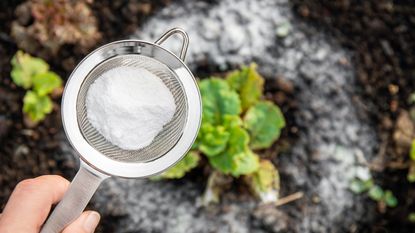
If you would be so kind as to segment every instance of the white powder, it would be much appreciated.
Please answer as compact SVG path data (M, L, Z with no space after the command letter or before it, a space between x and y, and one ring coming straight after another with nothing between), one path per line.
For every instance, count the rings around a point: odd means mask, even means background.
M159 78L147 70L141 68L123 67L119 67L110 70L104 73L94 81L89 88L86 99L87 117L91 124L110 142L125 150L136 150L148 146L162 129L164 125L170 121L175 113L176 107L173 96L169 90Z
M279 56L275 56L275 50L272 50L278 42L283 42L284 38L277 37L277 29L283 25L291 22L292 13L289 0L223 0L213 4L209 1L174 1L151 17L137 31L132 37L151 41L155 40L163 34L166 28L177 27L183 28L188 34L192 44L198 46L190 46L186 55L186 62L192 69L207 61L212 65L217 65L221 69L227 69L227 64L236 65L250 63L254 61L260 64L266 64L271 68L260 66L270 76L274 75L276 71L281 72L276 66ZM181 40L172 39L165 42L163 46L174 52L180 52ZM294 37L290 37L284 43L292 43Z

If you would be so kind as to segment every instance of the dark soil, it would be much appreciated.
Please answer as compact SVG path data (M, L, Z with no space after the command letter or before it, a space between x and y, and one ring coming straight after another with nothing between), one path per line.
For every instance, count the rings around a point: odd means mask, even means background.
M22 111L22 101L25 91L13 84L10 78L10 60L17 50L16 44L10 36L10 26L12 21L16 19L15 9L22 1L7 0L0 2L0 18L1 22L0 27L0 175L0 210L3 209L11 192L17 183L24 179L46 174L56 174L71 179L76 171L76 159L68 160L67 152L63 151L59 144L63 137L60 113L60 99L55 99L54 110L44 121L34 128L25 127ZM103 34L103 39L95 47L114 40L128 38L143 20L159 8L169 3L169 0L146 1L134 1L118 0L116 1L94 1L92 8L99 22L99 29ZM74 46L68 45L60 49L56 58L48 58L47 62L51 65L53 71L57 72L64 80L68 77L71 71L86 54L74 49ZM103 218L103 222L110 223L117 221L108 216ZM115 224L105 224L106 231L110 233ZM102 228L97 230L102 233Z
M399 200L399 206L393 209L389 209L384 213L379 213L377 221L371 229L375 232L413 232L414 226L408 222L408 213L415 211L415 191L406 180L407 170L405 165L399 167L404 169L398 169L391 164L405 164L408 158L408 148L403 148L391 138L395 129L397 120L400 113L409 109L408 102L409 95L415 91L415 30L415 2L411 1L373 0L362 1L352 0L293 0L294 9L300 17L320 28L324 28L331 34L344 46L356 52L353 62L356 68L358 80L361 88L360 93L361 99L365 100L364 106L373 119L374 124L378 125L378 130L381 140L381 144L378 154L377 169L379 182L382 182L384 187L392 189Z
M21 180L45 174L55 174L62 175L67 178L72 178L76 169L76 160L68 160L59 144L62 139L63 133L60 112L60 98L55 99L53 112L43 121L38 125L32 128L25 126L22 111L22 101L25 91L13 84L10 78L10 60L17 50L16 44L10 36L10 26L12 21L16 19L15 9L22 1L7 0L0 2L0 18L1 22L0 27L0 174L0 209L2 209L15 185ZM133 32L144 19L157 9L167 4L169 0L149 1L132 1L118 0L116 1L97 1L93 3L92 8L99 22L99 28L103 35L103 40L96 47L107 42L119 39L124 39ZM52 70L60 74L63 79L67 78L74 67L86 54L76 50L73 46L69 45L60 49L55 59L46 59Z
M73 169L73 164L63 164L58 154L59 148L57 137L61 127L61 123L58 104L54 106L54 113L47 117L45 121L35 129L30 129L24 126L21 110L22 106L22 98L24 91L13 84L9 76L10 70L10 60L17 49L11 38L9 37L10 23L14 17L14 8L20 2L16 1L1 1L0 6L3 9L0 14L0 19L3 23L0 26L0 41L1 45L0 50L0 113L0 170L2 175L0 177L0 204L2 209L12 189L18 181L30 177L46 174L68 174L66 171Z

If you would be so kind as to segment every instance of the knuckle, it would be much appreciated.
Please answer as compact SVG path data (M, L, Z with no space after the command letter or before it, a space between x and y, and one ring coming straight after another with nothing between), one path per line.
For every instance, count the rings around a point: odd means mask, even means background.
M15 190L16 192L29 191L35 189L37 185L37 183L35 179L27 179L22 181L17 184Z
M47 178L48 178L54 181L61 182L67 182L69 181L64 178L64 177L57 175L48 175L46 176L41 176Z

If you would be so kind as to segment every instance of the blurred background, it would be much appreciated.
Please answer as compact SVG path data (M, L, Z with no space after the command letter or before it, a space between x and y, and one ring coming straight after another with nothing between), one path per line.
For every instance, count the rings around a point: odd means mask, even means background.
M187 174L160 177L156 180L129 180L114 178L104 181L88 208L98 210L103 217L98 232L311 232L413 232L415 225L415 149L413 141L415 137L415 7L414 1L370 0L221 0L159 0L151 1L35 0L31 1L3 0L0 5L0 205L2 209L15 185L23 179L44 174L58 174L72 180L78 165L77 155L66 139L61 123L60 100L65 81L80 60L95 48L115 40L132 38L154 41L171 27L181 27L189 34L190 42L186 63L199 80L208 80L213 76L227 79L229 72L247 69L265 80L261 92L261 100L271 101L284 114L285 126L275 136L270 145L260 147L250 146L262 161L269 161L274 169L270 200L258 195L249 177L261 177L260 170L242 176L229 174L211 165L203 150L197 151L198 159ZM163 45L177 54L180 45L180 37ZM41 73L43 78L33 75Z

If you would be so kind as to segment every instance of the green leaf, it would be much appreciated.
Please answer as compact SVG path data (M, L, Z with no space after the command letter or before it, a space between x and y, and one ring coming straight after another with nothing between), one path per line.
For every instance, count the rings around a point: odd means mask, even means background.
M62 85L62 81L60 77L55 73L50 71L47 72L38 74L33 77L33 89L40 95L46 95L50 93L55 89L61 86Z
M415 93L413 93L409 96L408 101L409 104L414 104L415 102Z
M198 138L199 144L198 149L202 152L207 156L214 156L225 150L230 134L226 129L224 126L214 126L208 123L204 123L206 124L202 124Z
M47 72L50 66L42 59L33 57L19 50L12 59L11 62L12 66L11 77L15 84L24 88L27 89L31 87L33 80L32 80L35 75Z
M223 125L215 126L211 125L210 123L204 122L201 127L200 132L196 141L199 149L201 151L207 156L214 156L225 150L230 136L230 131L233 127L237 127L242 125L242 120L236 115L225 115L223 118Z
M230 136L226 148L224 151L217 155L212 157L209 157L209 161L212 166L225 174L229 174L236 170L238 165L238 161L240 161L242 157L246 156L246 151L249 140L248 133L244 129L239 126L236 126L230 129L229 128Z
M282 129L285 125L285 120L283 115L278 107L271 102L266 101L259 102L248 110L244 118L244 123L251 137L251 148L256 149L261 149L270 147L279 137Z
M240 116L226 115L223 118L223 126L214 127L206 123L203 127L202 125L201 142L198 148L209 157L209 160L213 167L226 174L231 174L236 177L254 172L258 168L259 160L258 156L251 151L248 146L249 139L249 135L242 127L242 120L238 117ZM211 137L205 136L209 130L216 132L221 131L221 134L211 134Z
M412 143L411 147L410 156L411 160L415 161L415 140L413 140Z
M411 161L407 177L408 181L412 183L413 182L415 182L415 140L413 140L412 143L410 153L410 157Z
M373 200L378 201L382 200L382 199L384 196L384 192L380 186L376 185L374 186L370 189L368 193L369 197Z
M225 115L223 118L223 124L227 130L231 129L235 127L238 127L243 125L243 123L240 117L236 115Z
M30 118L32 121L37 122L44 119L46 115L52 111L52 102L48 96L41 96L37 94L38 93L32 91L28 91L24 97L23 102L24 103L23 108L23 112L27 114Z
M371 179L365 181L358 179L353 179L349 187L351 191L357 194L360 194L367 191L371 188L372 188L374 184L373 185L373 180Z
M412 183L415 182L415 161L411 161L407 177L408 181Z
M408 219L411 223L415 223L415 212L411 212L408 217Z
M232 170L231 173L234 177L238 177L242 175L250 174L258 170L259 166L259 156L253 152L248 148L246 148L244 152L239 154L235 158L235 169Z
M274 188L279 189L279 183L280 183L279 179L279 175L277 170L273 164L270 161L266 160L262 160L260 164L260 167L258 171L254 174L255 180L256 185L260 191L264 192L270 189L270 188Z
M387 190L384 195L384 200L387 206L390 207L396 207L398 205L398 201L397 199L390 190Z
M239 115L241 112L241 103L238 95L235 91L231 90L227 82L221 79L215 78L212 78L201 81L199 85L202 97L203 106L202 113L202 117L203 123L209 123L213 125L221 125L223 121L225 115Z
M229 174L235 167L234 161L233 154L230 154L225 151L225 152L213 157L209 157L209 162L212 166L213 167L219 171L225 174Z
M261 160L258 170L256 172L245 177L245 179L250 188L257 197L259 197L262 202L276 202L279 197L280 183L280 179L278 171L275 167L270 161L266 160Z
M199 154L198 153L194 151L190 151L185 157L174 166L169 169L160 175L161 178L168 179L178 179L184 177L185 174L197 166L199 162L200 158Z
M248 67L244 67L239 71L235 71L229 74L226 79L232 89L235 90L239 93L243 110L245 111L254 104L261 98L263 90L264 80L256 70L256 64L252 64Z

